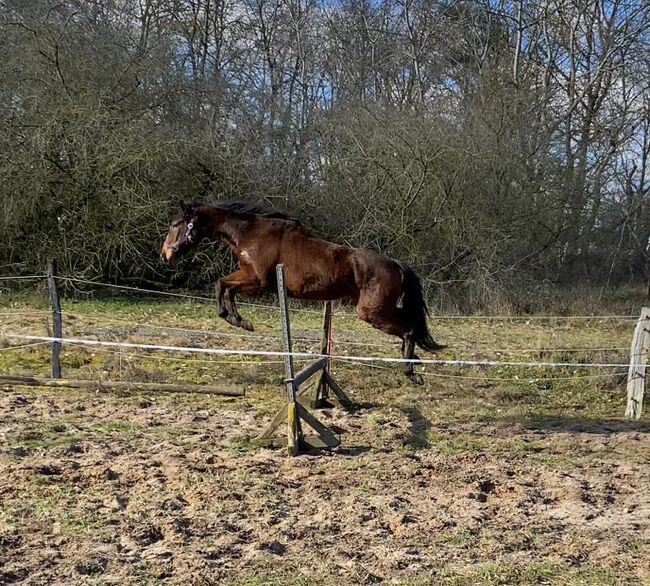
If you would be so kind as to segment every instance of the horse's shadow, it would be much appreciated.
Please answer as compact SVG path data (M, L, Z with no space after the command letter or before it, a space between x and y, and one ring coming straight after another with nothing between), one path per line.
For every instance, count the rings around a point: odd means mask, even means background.
M432 426L431 422L424 416L418 406L412 403L400 407L401 411L408 417L409 427L407 434L402 439L403 445L414 449L420 449L429 447L428 431Z
M413 403L400 406L400 409L407 417L409 425L407 432L401 438L401 442L403 446L411 449L423 449L429 447L428 431L432 428L431 422L422 413L419 407ZM372 451L375 452L392 452L393 448L381 448L363 445L355 446L342 446L337 449L337 453L341 455L355 456ZM357 403L352 411L376 407L380 405L377 403L369 402ZM329 428L342 436L345 430L335 425Z
M632 432L645 434L650 432L650 421L611 420L584 419L573 417L562 417L538 415L532 415L522 422L523 427L529 430L549 432L584 434L610 435L615 433Z
M336 451L337 454L344 456L350 456L352 457L357 456L373 451L375 451L372 446L340 446Z

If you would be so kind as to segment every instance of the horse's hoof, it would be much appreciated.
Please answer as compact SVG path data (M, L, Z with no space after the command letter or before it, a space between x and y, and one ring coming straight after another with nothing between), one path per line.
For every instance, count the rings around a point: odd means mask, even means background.
M228 316L228 312L227 309L223 308L221 309L220 309L218 313L218 317L222 318L226 318Z
M418 385L422 385L424 384L424 380L422 376L418 373L414 373L410 375L407 375L410 380L415 384Z
M240 327L241 323L236 317L231 314L226 314L223 319L229 324L234 327Z
M254 328L252 324L249 321L245 320L241 320L241 327L246 330L252 332L254 332Z

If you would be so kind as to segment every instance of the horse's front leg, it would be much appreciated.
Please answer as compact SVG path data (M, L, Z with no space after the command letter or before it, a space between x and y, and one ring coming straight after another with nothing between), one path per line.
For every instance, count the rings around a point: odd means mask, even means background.
M226 289L223 284L223 278L220 278L217 282L215 286L215 295L217 306L218 312L218 316L225 319L229 313L228 309L224 303L224 297Z
M254 331L253 325L239 314L238 310L235 303L235 291L231 288L226 289L224 298L227 306L230 312L225 319L230 323L236 327L241 327L249 331Z
M248 321L241 317L237 309L234 300L236 292L250 293L258 291L262 288L262 284L258 278L251 272L244 269L241 269L219 279L217 284L219 315L224 318L227 322L236 327L241 327L249 331L254 331L253 325Z

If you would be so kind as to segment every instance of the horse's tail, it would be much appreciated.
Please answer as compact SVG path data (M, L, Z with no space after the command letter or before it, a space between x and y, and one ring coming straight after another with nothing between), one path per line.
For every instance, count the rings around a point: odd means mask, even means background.
M429 313L424 297L421 281L415 272L409 267L404 265L400 265L402 272L402 306L400 310L401 317L412 327L415 334L415 341L417 345L426 350L431 351L440 350L447 347L434 341L429 331L427 323L427 317Z

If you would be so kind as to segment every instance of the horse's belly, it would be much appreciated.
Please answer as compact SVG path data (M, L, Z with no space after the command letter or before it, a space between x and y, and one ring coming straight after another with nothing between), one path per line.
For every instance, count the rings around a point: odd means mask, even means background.
M317 301L322 301L346 298L354 296L353 281L344 277L332 278L332 276L314 273L303 274L300 278L292 278L291 271L287 271L286 279L288 292L291 297Z

